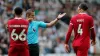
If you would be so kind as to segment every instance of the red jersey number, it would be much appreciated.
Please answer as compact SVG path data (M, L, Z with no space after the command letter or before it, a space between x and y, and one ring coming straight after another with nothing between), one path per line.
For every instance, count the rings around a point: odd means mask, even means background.
M24 34L25 30L24 28L19 35L16 33L15 34L16 29L13 29L11 33L11 38L15 41L19 39L21 41L25 41L26 39L26 35L25 32Z
M83 24L79 24L78 27L77 34L78 32L81 36L83 32L83 31L82 27L81 29L82 25Z

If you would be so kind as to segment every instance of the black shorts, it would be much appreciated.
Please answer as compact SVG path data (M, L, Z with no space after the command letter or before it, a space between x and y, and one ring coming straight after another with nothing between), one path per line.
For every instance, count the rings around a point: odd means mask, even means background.
M29 45L29 50L30 56L39 56L39 45L37 44L29 44L28 47Z

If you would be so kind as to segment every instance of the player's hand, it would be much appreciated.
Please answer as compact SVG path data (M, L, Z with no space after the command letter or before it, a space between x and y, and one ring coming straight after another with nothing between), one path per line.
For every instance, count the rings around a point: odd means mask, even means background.
M91 43L93 47L96 43L93 39L91 42Z
M70 51L69 46L70 45L66 44L65 45L66 52L69 52Z
M64 17L66 13L60 14L62 13L60 13L57 18L59 19L63 17L63 15Z

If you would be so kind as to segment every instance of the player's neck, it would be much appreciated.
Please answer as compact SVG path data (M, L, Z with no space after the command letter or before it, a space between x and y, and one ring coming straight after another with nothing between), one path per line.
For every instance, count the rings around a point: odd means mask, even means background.
M22 15L15 15L15 17L22 17Z
M83 11L78 14L87 14L87 12L85 11Z
M22 17L20 16L15 16L15 19L22 19Z

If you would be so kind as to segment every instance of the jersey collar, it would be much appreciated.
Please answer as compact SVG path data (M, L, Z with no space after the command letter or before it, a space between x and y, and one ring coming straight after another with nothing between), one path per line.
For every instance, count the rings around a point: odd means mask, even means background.
M88 14L85 12L81 13L78 14Z
M23 19L20 17L16 17L13 19Z

